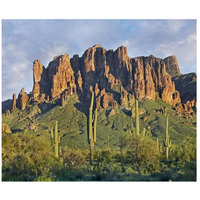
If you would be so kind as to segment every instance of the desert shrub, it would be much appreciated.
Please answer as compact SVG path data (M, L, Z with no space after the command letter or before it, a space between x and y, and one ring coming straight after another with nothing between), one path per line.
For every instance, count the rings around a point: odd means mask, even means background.
M152 140L146 137L132 137L131 142L130 140L130 145L126 152L126 160L128 163L141 164L145 163L146 162L154 162L158 160L159 156L158 149L157 151L156 143Z
M96 176L94 176L93 180L116 180L118 176L121 172L122 170L121 163L116 162L115 155L116 157L116 153L115 151L103 150L102 151L98 151L95 158L95 162L93 164L93 168L92 173Z
M183 141L181 145L177 146L174 145L171 150L171 159L178 162L185 162L196 161L196 139L188 136Z
M9 180L14 178L22 180L33 180L37 177L51 174L51 169L55 164L55 160L52 154L51 148L49 143L35 136L19 134L14 134L9 136L4 135L2 138L2 168L3 180Z
M112 162L113 158L113 155L111 151L105 150L101 150L103 151L99 151L96 155L95 157L96 163L101 164L110 164L108 163Z
M47 182L54 181L56 180L52 177L48 176L40 176L35 179L33 180L38 182L42 181L40 182Z
M131 164L142 173L155 172L159 170L160 170L159 161L159 153L156 146L156 142L151 139L152 138L139 136L138 137L134 136L130 139L130 144L127 150L126 149L125 159L125 163L130 164Z
M178 166L174 168L169 168L162 170L162 172L158 175L160 180L163 181L195 181L196 179L196 163L194 162L190 163L187 163L183 165Z
M87 160L86 161L87 157L87 153L83 151L77 150L72 150L65 148L62 155L63 162L64 166L68 169L78 169L85 165Z
M130 145L131 138L131 134L123 134L119 139L119 145L121 153L123 153L124 148L126 150Z

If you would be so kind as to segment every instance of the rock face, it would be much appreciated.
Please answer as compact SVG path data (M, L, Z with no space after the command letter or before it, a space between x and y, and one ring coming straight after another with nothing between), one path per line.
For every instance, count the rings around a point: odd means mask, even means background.
M146 98L154 101L158 96L164 101L174 106L181 102L180 95L178 91L177 91L169 73L173 72L180 74L176 57L175 56L171 56L164 59L160 59L153 56L132 58L128 57L127 48L122 46L115 50L108 50L108 51L99 45L94 45L94 46L86 50L82 56L75 55L70 59L68 54L54 57L53 61L51 61L46 69L44 67L39 60L34 61L33 67L34 81L33 91L32 92L34 101L40 101L42 93L47 99L47 96L54 100L59 99L63 107L67 95L77 94L79 98L87 102L91 98L90 85L94 88L96 99L96 103L99 110L100 107L107 108L117 104L120 102L124 104L134 97L139 99ZM116 99L116 94L113 95L113 91L114 87L122 85L125 90L119 94L119 99Z
M178 59L174 56L170 56L164 59L164 60L166 67L166 71L173 77L178 75L182 75L181 74L177 60Z
M37 101L40 95L41 94L46 92L47 82L46 70L42 64L41 64L39 60L35 60L33 64L33 76L34 82L33 93L33 97L35 101Z
M3 123L2 126L2 133L12 133L8 125Z
M60 98L61 93L66 90L71 94L76 92L76 86L75 81L74 72L72 69L70 59L68 54L64 54L66 55L54 57L53 61L50 62L46 70L42 64L41 64L39 60L35 60L33 66L34 81L33 92L32 90L34 102L35 101L37 101L41 96L42 95L46 97L49 96L53 99L55 99Z
M65 90L71 91L70 92L70 94L75 93L76 93L76 87L74 75L74 71L72 69L69 56L70 55L66 54L65 55L58 58L58 65L56 68L56 73L52 76L52 80L51 97L53 98L60 97L60 94Z
M29 100L29 97L25 92L23 87L18 96L18 105L19 109L24 110L26 108L28 100Z
M10 116L10 110L7 110L6 113L6 117L9 118Z
M175 77L172 80L174 81L176 88L179 92L180 93L180 97L183 103L186 103L188 101L196 100L196 84L197 80L196 73L191 73L187 74Z
M12 111L16 110L17 108L16 98L16 94L14 92L13 96L12 107Z

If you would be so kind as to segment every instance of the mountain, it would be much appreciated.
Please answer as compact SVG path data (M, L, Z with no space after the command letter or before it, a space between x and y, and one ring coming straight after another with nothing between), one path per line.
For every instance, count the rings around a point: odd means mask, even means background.
M179 91L182 102L185 103L188 101L195 101L196 104L196 82L197 80L196 73L189 73L182 75L173 77L172 79L174 82L176 86L176 89Z
M166 70L170 75L172 77L176 76L181 75L181 74L178 63L177 59L173 54L172 56L166 57L164 60L166 68Z
M14 110L17 108L24 110L28 104L47 102L54 102L63 106L65 105L68 98L73 94L77 95L81 102L87 102L91 97L91 89L94 89L96 97L96 105L98 109L102 108L106 109L114 106L133 104L135 97L141 100L141 99L146 98L154 101L156 98L160 98L174 107L180 112L186 111L184 104L186 104L190 106L189 110L195 110L196 100L196 95L195 91L196 85L196 80L194 80L192 84L193 90L190 90L191 84L184 84L184 89L180 87L180 81L184 82L184 75L181 75L177 60L175 56L170 56L164 59L157 58L152 55L146 57L142 56L134 58L129 58L126 47L122 46L118 48L114 51L105 49L99 45L94 45L94 46L86 50L82 56L75 55L70 59L68 54L57 56L52 60L46 68L43 65L39 60L35 60L33 64L33 72L34 84L32 92L26 94L23 88L16 99L16 94L13 95L12 105L3 102L3 114L7 109ZM183 97L187 95L185 91L189 91L193 93L188 98ZM193 102L191 103L186 102L185 99ZM118 87L119 89L116 93L115 89Z
M134 123L134 108L135 98L139 99L140 126L142 131L144 127L149 134L162 139L164 137L165 121L165 116L166 112L170 115L171 131L171 136L176 144L187 135L195 136L196 130L196 73L181 75L177 60L175 56L170 56L164 59L158 58L152 55L146 57L142 56L134 58L129 58L126 47L120 47L114 51L105 49L99 45L95 45L85 51L81 57L75 55L70 59L68 54L57 56L45 68L39 60L35 60L33 64L33 77L34 81L33 90L28 94L22 89L18 95L13 94L13 100L8 100L2 103L2 122L10 127L12 132L23 132L28 130L32 133L45 138L49 138L49 132L56 119L59 123L59 129L61 136L61 144L73 147L82 148L87 147L87 119L92 89L95 94L95 105L98 110L98 121L97 125L98 133L98 139L97 146L103 147L107 138L107 134L110 134L112 146L117 147L119 139L122 133L130 132ZM173 77L169 74L173 72Z
M170 180L174 181L181 180L196 180L196 135L197 131L196 120L196 73L181 75L176 56L170 56L164 59L158 58L152 55L146 57L142 56L134 58L129 58L126 47L120 47L116 50L106 50L98 44L85 51L81 57L74 55L71 59L68 54L57 56L45 68L39 60L35 60L33 64L33 89L28 95L23 87L18 95L14 94L12 100L3 101L2 128L2 146L3 158L2 162L3 172L2 180L47 180L43 177L58 181L87 180L127 180L131 181L142 180ZM94 98L94 106L90 106L91 102L91 93ZM93 116L92 108L96 108ZM89 161L94 167L90 168ZM168 137L169 144L165 143ZM136 122L138 133L136 134Z
M51 61L46 69L44 67L39 60L35 60L33 68L34 82L33 93L32 91L34 101L42 101L49 98L54 100L59 99L64 95L64 99L73 93L78 95L81 99L90 99L90 87L96 88L95 89L96 96L99 102L103 102L102 107L107 108L112 101L118 101L109 94L112 89L117 85L122 86L128 94L133 95L140 99L147 98L154 101L157 95L162 98L162 100L174 106L180 102L180 96L173 83L170 76L166 71L165 64L162 60L153 56L145 57L129 58L127 54L127 50L124 46L120 47L115 51L111 50L107 51L102 47L98 45L95 45L84 52L82 57L75 55L71 60L68 54L55 57L53 61Z

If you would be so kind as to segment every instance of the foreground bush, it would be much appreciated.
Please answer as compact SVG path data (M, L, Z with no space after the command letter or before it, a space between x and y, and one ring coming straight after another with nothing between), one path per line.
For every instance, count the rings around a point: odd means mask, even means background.
M33 180L39 176L50 176L51 170L55 164L56 161L52 153L51 147L49 143L42 140L35 136L15 134L11 135L2 135L2 169L3 175L2 180L10 180L14 179L19 180Z
M171 160L175 160L177 162L184 162L182 163L187 162L196 161L196 140L195 138L187 137L183 140L183 143L181 145L177 146L173 146L172 150L171 151Z
M130 136L129 144L124 156L124 161L126 164L130 164L134 166L135 168L143 173L151 173L156 171L160 169L159 164L159 155L160 157L156 144L156 142L152 140L152 139L148 137L138 136L132 136L131 138Z
M72 150L65 148L63 151L62 157L64 166L68 169L78 169L85 165L86 164L86 160L88 156L86 152L79 150Z

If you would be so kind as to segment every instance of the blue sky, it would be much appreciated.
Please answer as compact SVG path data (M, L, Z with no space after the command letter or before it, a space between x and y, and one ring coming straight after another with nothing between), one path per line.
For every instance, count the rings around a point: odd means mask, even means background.
M47 67L48 63L52 60L54 56L62 54L69 53L70 57L76 54L82 55L86 49L96 44L103 46L107 50L116 48L122 45L126 46L130 57L153 55L162 58L172 55L176 55L182 73L196 72L196 20L2 20L2 100L11 99L14 92L18 95L21 88L25 87L25 91L28 93L32 90L33 84L33 79L32 68L34 59L38 59Z

